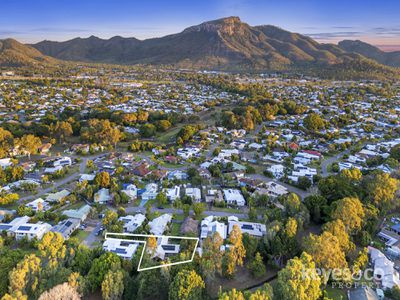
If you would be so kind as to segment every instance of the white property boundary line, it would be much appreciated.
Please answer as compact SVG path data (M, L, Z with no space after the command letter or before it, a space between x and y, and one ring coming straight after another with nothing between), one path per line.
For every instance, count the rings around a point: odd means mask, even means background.
M142 237L147 237L163 238L163 237L175 239L190 240L195 240L196 242L192 255L190 260L181 261L162 265L149 267L145 268L141 268L141 265L145 249L146 249L147 241L137 240L130 240L128 241L136 242L140 244L144 244L139 263L137 270L138 272L143 271L160 268L192 262L199 242L199 238L195 237L170 236L159 235L145 234L139 234L119 233L115 233L107 232L109 233L105 233L105 239L107 239L107 235L119 236Z

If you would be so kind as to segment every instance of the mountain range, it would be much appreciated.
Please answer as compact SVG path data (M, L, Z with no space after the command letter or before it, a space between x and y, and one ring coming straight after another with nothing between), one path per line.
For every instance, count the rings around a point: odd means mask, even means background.
M183 68L200 68L226 70L264 70L273 71L316 68L325 67L329 69L346 67L359 68L366 72L371 69L383 71L398 72L397 69L387 68L379 64L395 67L400 67L400 52L386 53L371 45L357 41L342 41L339 45L319 43L307 36L287 31L271 25L257 26L251 26L243 22L237 17L230 17L202 23L186 29L179 33L157 38L142 40L117 36L105 40L94 36L87 38L77 38L64 42L44 41L30 45L24 45L12 40L3 40L0 45L6 44L14 47L0 47L0 64L23 65L34 63L52 63L60 60L131 65L138 64L174 65Z
M339 47L348 52L353 52L358 53L366 57L374 60L382 64L395 67L400 67L400 51L386 52L383 51L378 48L367 43L363 42L359 40L345 40L338 43Z
M0 66L9 67L17 67L29 65L54 64L58 61L51 57L44 55L38 50L33 47L26 45L20 43L13 39L5 39L0 41Z

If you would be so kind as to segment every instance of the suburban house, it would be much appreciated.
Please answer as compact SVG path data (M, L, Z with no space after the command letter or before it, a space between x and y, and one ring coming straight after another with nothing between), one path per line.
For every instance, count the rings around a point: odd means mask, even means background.
M148 184L147 184L144 191L141 195L142 200L148 201L149 200L155 199L158 193L157 194L158 189L158 185L155 183L150 183Z
M172 219L172 215L170 214L164 214L159 217L155 219L148 223L148 224L150 228L150 232L155 235L162 235L166 229L168 224L170 223Z
M129 197L130 201L137 199L137 193L138 191L136 185L132 184L129 184L121 191Z
M279 179L283 177L284 176L284 172L285 168L282 164L274 164L276 165L272 165L266 169L273 175L274 179L275 178Z
M214 203L218 202L223 201L223 196L221 190L215 189L208 189L206 195L205 194L205 199L206 203Z
M91 212L91 208L89 205L85 205L77 209L72 209L63 211L62 214L70 218L77 219L81 221L82 222L84 222L90 213Z
M65 189L58 192L50 194L46 197L46 201L53 203L56 203L60 202L66 197L70 195L70 192L67 190Z
M379 250L368 245L368 253L370 258L370 262L372 263L374 270L374 278L378 279L379 283L384 290L393 288L395 285L400 286L400 280L398 271L394 267L394 262L391 261Z
M225 200L228 205L232 205L243 206L245 205L245 200L243 196L240 191L241 190L233 189L224 189L223 191Z
M203 239L208 238L206 237L211 236L216 232L219 234L222 239L226 239L227 235L227 225L214 219L214 216L209 216L205 218L204 218L201 223L201 229L200 238Z
M79 228L80 224L80 220L78 219L69 218L60 222L56 225L51 228L52 233L53 232L56 232L61 234L65 240L69 239L69 238L73 232Z
M43 237L43 235L49 231L52 227L50 224L46 223L40 223L34 224L30 223L26 223L18 226L15 231L14 230L16 240L20 240L24 238L26 238L29 240L36 238L39 240Z
M145 215L139 213L135 215L129 215L121 217L118 219L124 223L123 228L124 228L124 232L128 232L131 233L135 232L137 228L138 228L142 225L146 218Z
M239 219L235 216L231 216L229 217L228 218L228 234L230 234L233 229L233 225L237 225L243 234L247 233L252 236L257 237L261 237L265 235L266 233L266 225L264 224L259 223L245 222L239 221Z
M169 238L165 236L164 236L157 238L157 247L153 255L153 257L157 257L163 260L164 260L166 256L177 254L180 252L180 245L176 244L170 244L169 242Z
M180 186L175 186L171 188L164 189L164 191L168 200L172 202L173 202L177 199L180 198L180 190L181 192Z
M109 190L110 189L102 188L94 195L94 202L102 204L105 204L111 200L111 198Z
M106 251L115 253L117 255L122 258L127 259L132 259L133 255L136 253L138 246L139 246L137 242L122 239L112 238L106 238L103 244L103 249Z
M200 202L201 200L201 192L199 188L195 188L191 187L190 188L186 188L185 191L186 196L190 197L191 198L193 202Z
M51 208L50 207L49 203L41 198L39 198L26 204L26 207L28 207L32 209L32 210L36 212L41 211L46 211Z
M18 227L23 224L25 224L29 222L30 218L29 216L21 216L23 217L18 217L14 219L8 223L1 223L0 226L0 232L6 232L8 236L15 236L15 232Z

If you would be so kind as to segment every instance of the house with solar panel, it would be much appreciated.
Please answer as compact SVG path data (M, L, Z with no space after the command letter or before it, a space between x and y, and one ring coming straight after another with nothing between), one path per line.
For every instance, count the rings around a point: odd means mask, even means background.
M232 216L228 217L228 234L230 234L233 229L233 228L236 224L244 235L245 232L254 237L261 237L265 235L266 233L266 226L265 224L249 222L245 222L239 221L239 219L235 216Z
M139 245L137 242L124 239L110 238L106 238L106 239L103 244L103 249L106 251L115 253L115 254L124 259L132 259L133 256L136 252Z
M157 257L163 260L167 257L170 256L178 254L180 251L180 245L178 244L173 244L169 242L169 238L166 236L162 236L157 239L157 247L154 253L153 258Z
M36 238L39 240L42 238L45 233L49 232L52 227L50 224L46 223L40 223L34 224L30 223L26 223L17 227L15 231L15 236L16 240L20 240L25 238L29 240Z
M145 215L139 213L135 215L136 216L130 215L124 216L119 218L118 220L123 222L124 223L123 228L124 228L124 232L131 233L135 232L137 229L138 228L142 225L146 218Z
M25 216L21 217L18 217L12 220L11 222L7 223L1 223L0 226L0 232L4 232L9 236L15 236L15 232L16 230L20 225L28 223L31 217Z
M78 219L69 218L60 222L56 225L51 228L52 233L53 232L56 232L61 234L65 240L69 239L72 233L79 228L80 224L80 220Z

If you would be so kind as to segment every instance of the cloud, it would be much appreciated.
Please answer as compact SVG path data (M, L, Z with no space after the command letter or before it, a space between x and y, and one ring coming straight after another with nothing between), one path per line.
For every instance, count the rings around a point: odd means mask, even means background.
M0 35L4 36L15 35L22 34L24 33L20 31L10 30L0 30Z
M40 28L34 28L28 31L29 32L33 32L38 33L36 32L45 33L68 33L83 32L87 32L91 31L87 29L75 28L61 28L47 27L44 27Z
M371 29L370 28L370 32L377 35L381 36L385 36L392 37L400 36L400 27L375 27Z
M328 32L312 33L304 34L312 38L317 39L330 40L334 40L340 38L347 38L352 37L350 38L358 37L362 35L362 32L356 31L340 31L336 32Z

